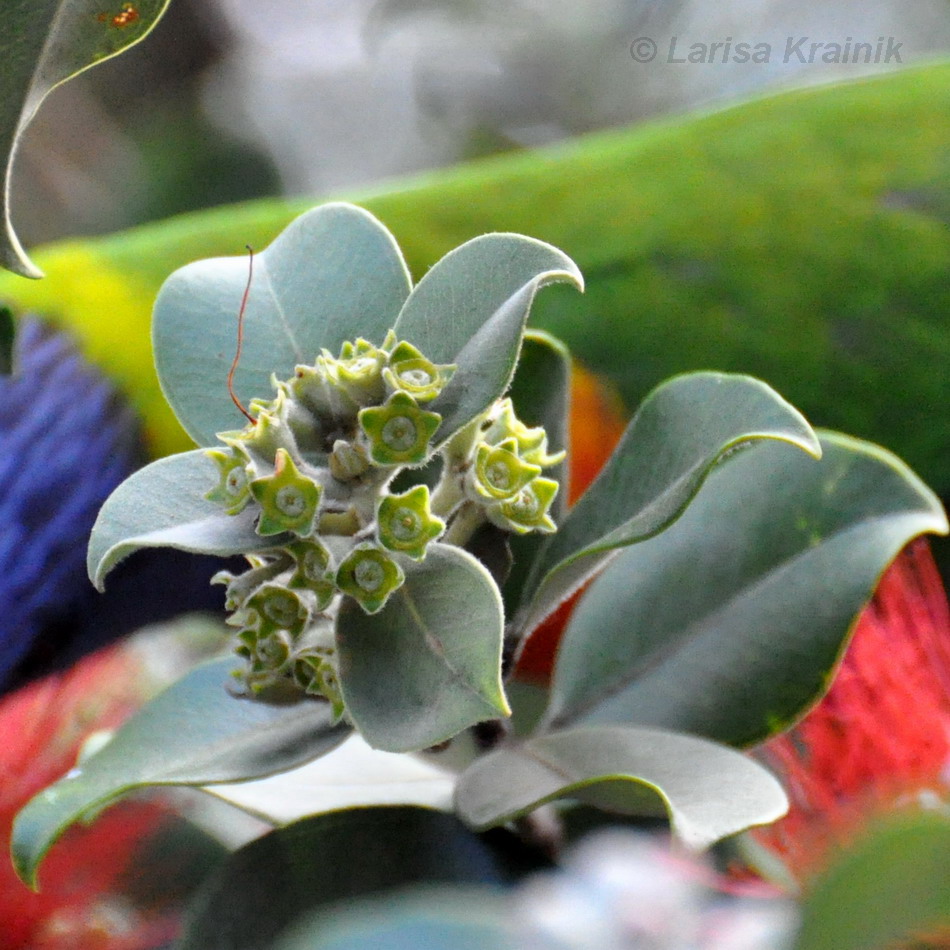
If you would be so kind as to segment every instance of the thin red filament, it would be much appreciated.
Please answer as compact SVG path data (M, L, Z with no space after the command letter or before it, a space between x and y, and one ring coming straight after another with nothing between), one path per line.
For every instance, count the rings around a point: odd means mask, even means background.
M244 318L253 277L253 261L254 253L250 245L246 245L249 256L248 263L248 277L241 303L238 318L237 349L227 377L228 391L233 402L240 412L247 418L251 425L255 425L256 421L240 401L234 391L233 378L239 362L243 343L243 336Z

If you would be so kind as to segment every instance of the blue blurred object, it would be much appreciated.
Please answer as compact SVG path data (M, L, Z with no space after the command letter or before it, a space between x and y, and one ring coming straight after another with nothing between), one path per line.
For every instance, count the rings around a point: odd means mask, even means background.
M161 620L188 609L222 609L222 592L209 588L207 579L222 565L218 559L196 559L173 552L149 552L128 562L115 576L107 595L96 594L85 573L86 542L99 509L112 490L145 460L137 419L109 383L84 361L68 338L35 319L20 320L13 346L12 375L0 378L0 631L0 695L31 679L65 665L146 623Z

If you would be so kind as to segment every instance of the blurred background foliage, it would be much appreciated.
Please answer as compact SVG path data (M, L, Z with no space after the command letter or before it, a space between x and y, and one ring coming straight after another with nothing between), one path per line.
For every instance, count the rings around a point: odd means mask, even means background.
M26 245L162 222L102 240L58 243L35 256L49 276L39 284L0 274L0 299L62 318L146 414L154 452L185 447L162 401L150 365L147 332L151 301L160 282L173 268L193 258L263 247L289 218L318 197L354 197L380 216L405 247L416 277L452 245L488 229L515 229L547 239L575 257L589 280L588 296L578 301L556 289L540 299L535 323L561 335L585 362L615 380L629 408L670 373L699 367L747 371L764 377L819 423L883 442L901 454L944 495L950 493L950 423L947 404L950 126L950 67L929 64L950 47L950 14L943 0L816 3L809 0L738 0L713 6L685 0L657 4L638 0L355 0L343 6L323 0L288 6L272 0L176 0L147 41L58 89L27 133L14 172L14 220ZM789 36L825 42L896 40L902 64L824 65L782 55ZM767 64L664 62L673 37L679 42L769 42L774 52ZM164 222L171 215L262 196L280 199ZM644 35L654 38L660 53L652 63L635 62L630 45ZM884 70L892 74L866 83L835 83ZM761 95L803 85L811 88L776 98Z
M950 46L950 18L943 0L918 0L912 7L892 0L818 2L814 0L739 0L713 5L690 0L412 0L313 0L288 6L275 0L176 0L147 42L60 88L37 117L18 158L16 211L24 241L31 246L70 234L102 233L178 212L266 194L317 194L368 184L391 176L452 164L478 155L548 144L583 133L730 101L777 89L855 77L899 65L782 62L786 37L806 35L818 41L869 40L894 36L905 67L943 55ZM670 38L680 42L770 42L776 47L770 63L685 65L664 63ZM653 63L635 63L629 50L634 38L652 36L661 51Z

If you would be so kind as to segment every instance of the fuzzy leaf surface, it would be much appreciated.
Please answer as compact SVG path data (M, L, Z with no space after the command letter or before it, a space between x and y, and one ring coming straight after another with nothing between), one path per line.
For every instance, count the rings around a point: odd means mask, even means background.
M46 97L54 88L88 68L112 57L145 38L166 10L171 0L136 0L134 20L118 25L111 14L102 13L110 7L101 0L4 0L0 37L0 158L3 170L3 230L0 236L0 266L26 277L38 278L44 276L28 258L17 237L10 216L10 196L13 158L23 133Z
M759 448L764 440L786 441L811 455L820 455L817 439L804 417L765 383L745 376L705 372L678 376L659 386L642 404L602 472L565 518L557 533L552 535L540 552L527 588L530 599L519 624L530 631L574 590L622 548L662 532L680 516L718 461L735 450Z
M123 725L103 748L62 779L33 798L16 817L12 834L12 854L18 874L35 887L38 867L48 850L70 825L129 791L146 786L197 786L255 778L286 770L331 751L351 733L349 727L331 724L330 704L311 700L278 704L234 696L229 690L230 672L239 665L232 656L202 665L165 690Z
M179 946L180 950L246 950L250 947L271 947L277 938L315 910L346 900L419 883L497 884L503 877L487 847L454 817L417 807L350 809L310 818L274 831L235 852L209 882L192 907L191 922Z
M541 241L515 234L487 234L469 241L447 254L419 282L400 313L395 329L398 337L412 343L434 362L457 364L458 368L451 381L430 407L444 417L436 439L442 443L506 392L515 371L526 322L537 290L546 284L561 281L583 290L583 277L574 262L561 251Z
M548 722L560 727L578 723L636 723L698 734L733 745L751 744L787 726L821 695L845 646L855 615L869 598L882 571L910 539L924 532L947 533L947 519L935 495L897 458L876 446L836 434L824 433L819 463L789 446L773 444L740 455L718 468L682 518L661 535L628 550L597 579L578 605L565 633L555 668Z
M661 730L618 726L599 726L549 733L506 748L500 748L477 760L460 777L456 792L457 813L478 830L499 825L560 797L581 798L613 812L652 815L667 813L675 834L688 846L699 850L743 829L776 820L787 811L787 799L777 780L766 770L736 750L694 737Z
M343 342L361 336L378 345L394 322L412 286L405 262L392 236L371 214L350 204L334 203L319 206L295 219L253 262L253 275L245 313L243 348L233 387L242 402L272 396L271 374L288 379L298 364L312 364L323 346L336 355ZM164 283L156 300L152 330L156 366L163 391L185 430L200 445L216 445L215 432L239 428L246 422L229 397L226 381L237 345L238 316L249 273L248 256L199 260L174 272Z
M114 490L103 506L91 533L87 557L87 567L90 578L99 590L103 590L106 576L123 558L144 547L170 547L194 553L226 556L261 549L263 540L254 529L255 512L252 506L236 516L227 515L217 503L207 500L204 496L216 483L215 467L201 449L157 460L136 472ZM279 535L267 540L279 545L286 535Z
M337 623L337 645L341 685L348 712L359 730L372 747L391 752L415 751L440 743L477 722L510 714L501 682L503 615L500 593L486 570L475 558L460 549L435 543L429 546L424 562L405 562L406 580L378 614L367 615L351 597L343 601Z

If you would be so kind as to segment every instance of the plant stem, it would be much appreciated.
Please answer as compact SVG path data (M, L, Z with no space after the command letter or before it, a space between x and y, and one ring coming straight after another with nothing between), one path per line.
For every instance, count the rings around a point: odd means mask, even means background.
M481 525L486 521L482 508L472 501L466 501L459 507L442 539L442 543L464 547Z

